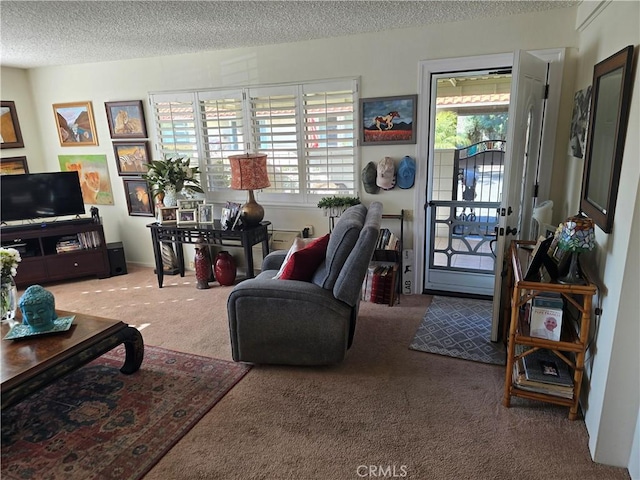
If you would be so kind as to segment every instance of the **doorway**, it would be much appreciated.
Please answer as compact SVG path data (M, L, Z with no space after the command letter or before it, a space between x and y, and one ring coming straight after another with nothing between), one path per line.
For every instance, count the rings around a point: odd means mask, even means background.
M467 295L494 298L494 318L492 328L492 340L498 340L500 293L504 268L504 250L512 239L519 238L519 228L512 228L516 216L519 223L529 217L536 202L548 199L550 187L551 169L553 162L564 57L564 48L543 51L511 53L426 61L420 64L420 94L425 99L418 113L418 156L422 161L418 162L416 176L417 194L415 199L414 250L416 269L414 283L419 288L416 293L443 292L453 295ZM465 271L449 273L437 272L435 278L429 264L437 229L430 227L438 217L429 204L427 193L433 191L435 175L435 138L436 90L433 86L435 76L465 76L470 73L487 72L503 73L510 70L521 57L537 57L544 60L548 81L546 106L543 113L545 120L537 137L528 133L517 136L518 142L535 139L524 147L527 154L531 145L535 146L537 158L528 162L527 173L531 167L534 174L525 177L522 164L517 168L508 169L510 150L508 138L505 149L504 166L502 172L502 197L498 216L496 236L484 243L489 245L489 254L494 256L493 285L490 273ZM462 212L454 209L462 205L448 205L450 213L443 223L453 231L453 224ZM505 203L508 197L510 202L517 197L515 217L510 217L506 212L512 212ZM495 228L495 219L490 220L487 210L487 222L481 233L488 233L490 225ZM524 162L523 150L519 147L516 154L519 162ZM520 171L519 185L515 186L513 175ZM466 276L467 286L461 287L459 280ZM523 199L522 192L535 197ZM507 193L504 189L509 183L513 184ZM454 199L453 179L450 194ZM476 209L482 208L482 204L475 204ZM494 201L485 208L493 208ZM448 200L452 203L463 200ZM434 285L434 277L439 283Z

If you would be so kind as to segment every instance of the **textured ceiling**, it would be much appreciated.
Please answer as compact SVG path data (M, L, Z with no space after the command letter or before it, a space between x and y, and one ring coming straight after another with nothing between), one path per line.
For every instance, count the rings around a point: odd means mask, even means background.
M86 63L190 53L213 50L283 43L440 23L555 9L576 5L579 1L402 1L90 1L15 1L1 0L0 4L1 38L0 65L25 68Z

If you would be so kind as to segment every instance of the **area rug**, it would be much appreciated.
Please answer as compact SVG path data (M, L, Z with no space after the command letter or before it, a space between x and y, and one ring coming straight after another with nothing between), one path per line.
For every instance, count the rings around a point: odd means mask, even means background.
M66 479L139 479L223 397L250 369L248 365L167 350L145 345L145 356L140 370L132 375L124 375L118 371L124 360L124 347L117 348L52 384L2 413L1 477L5 480L45 479L49 480Z
M430 304L424 317L409 348L415 350L448 356L485 363L501 365L506 365L506 351L502 342L491 342L492 301L451 297L435 296Z

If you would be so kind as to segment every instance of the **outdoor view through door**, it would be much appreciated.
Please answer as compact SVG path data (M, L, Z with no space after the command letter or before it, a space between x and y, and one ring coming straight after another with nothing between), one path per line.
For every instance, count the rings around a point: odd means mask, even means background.
M431 187L428 193L430 212L428 225L430 243L428 248L427 265L432 286L439 283L456 285L457 291L466 290L472 293L492 293L494 282L496 228L498 224L497 212L502 198L505 152L511 81L510 70L497 72L481 72L434 75L432 82L436 105L433 166Z

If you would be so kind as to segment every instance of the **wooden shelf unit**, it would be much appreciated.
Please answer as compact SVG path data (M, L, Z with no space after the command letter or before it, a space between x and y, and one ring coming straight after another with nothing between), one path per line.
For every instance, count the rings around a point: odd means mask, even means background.
M388 305L392 306L399 302L399 296L401 292L403 239L404 231L404 210L400 210L400 214L382 214L382 220L400 220L400 234L398 240L398 246L396 250L375 249L372 260L375 261L393 263L392 276L390 284L392 291L387 295L389 299Z
M93 275L103 279L110 275L110 271L107 246L102 225L89 222L67 222L63 221L39 225L14 227L3 227L1 231L1 242L3 247L12 247L18 249L21 253L22 260L19 264L15 282L20 287ZM79 237L83 239L94 239L95 246L85 245L80 249L58 253L56 248L59 241L66 237Z
M512 396L547 402L569 407L569 420L577 419L581 386L583 377L585 356L588 343L592 306L592 299L597 290L596 286L591 283L584 285L536 282L524 280L522 266L526 269L529 253L523 246L532 246L536 242L522 241L513 241L510 250L509 284L512 289L507 349L507 359L503 405L509 407ZM532 351L531 348L521 353L517 353L517 344L538 349L542 348L552 351L559 359L567 364L573 373L573 398L569 399L546 393L539 393L521 389L513 382L513 371L515 362ZM523 317L522 307L530 300L543 292L553 292L561 294L565 301L560 341L531 337L529 333L529 326ZM579 316L578 320L571 317L567 310L575 310Z

